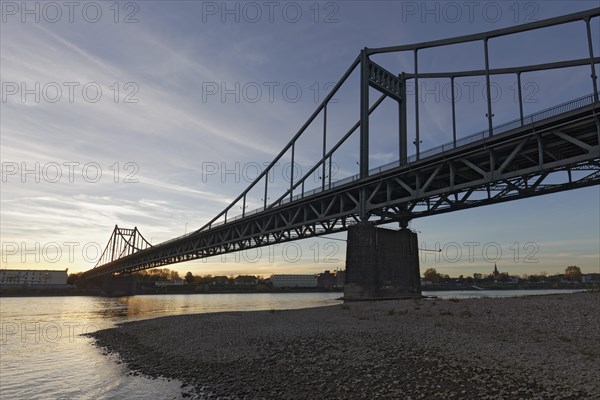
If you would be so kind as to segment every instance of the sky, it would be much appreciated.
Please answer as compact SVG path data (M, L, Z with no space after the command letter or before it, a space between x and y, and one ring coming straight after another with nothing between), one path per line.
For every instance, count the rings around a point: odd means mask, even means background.
M92 268L115 226L138 229L153 245L200 228L234 200L288 142L363 49L415 43L496 29L598 7L600 1L478 1L474 2L366 1L226 2L194 1L72 2L1 2L0 77L2 84L0 119L2 176L0 200L1 268L66 269L76 273ZM512 274L561 273L567 265L577 265L585 272L600 272L600 187L582 189L417 219L409 226L419 233L422 271L431 267L451 276L490 273L496 263L500 271ZM311 273L345 268L345 233L169 266L181 273L223 275L289 273ZM584 23L490 40L490 66L496 68L589 57ZM593 92L589 66L522 75L525 114L531 113ZM422 151L448 142L452 139L449 82L442 80L421 81L420 120ZM484 78L457 79L457 128L459 138L487 128ZM397 160L397 104L388 99L371 117L370 166L375 167ZM484 59L480 43L419 52L419 72L483 69ZM334 144L358 119L358 78L355 72L328 109L328 144ZM494 124L519 118L515 75L493 77ZM317 118L297 145L295 173L306 173L321 155L322 118ZM345 144L331 171L333 181L358 173L356 137ZM374 55L373 60L395 73L413 72L412 54ZM285 157L272 173L268 198L275 200L289 183L290 159ZM260 184L248 197L248 210L260 207L264 195ZM600 55L600 20L592 20L594 55ZM308 179L312 188L320 185L320 173ZM414 118L408 120L410 143L414 138Z

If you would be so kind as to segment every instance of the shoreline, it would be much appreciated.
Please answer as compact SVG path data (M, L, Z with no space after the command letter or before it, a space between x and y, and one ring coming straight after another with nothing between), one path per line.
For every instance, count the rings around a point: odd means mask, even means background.
M505 298L396 300L347 304L294 310L234 312L172 316L124 323L115 328L91 333L97 345L112 353L118 353L131 371L149 376L177 379L196 388L199 398L227 398L231 399L282 398L286 399L317 398L367 399L380 398L530 398L593 399L600 391L600 292Z
M343 290L339 289L299 289L289 288L285 290L222 290L200 291L187 290L177 291L143 291L132 294L135 296L158 295L201 295L224 294L285 294L308 293L339 293L343 296ZM98 289L79 289L75 288L59 289L21 289L0 289L0 298L5 297L45 297L68 296L121 297L123 296L111 296L104 294ZM459 287L429 287L424 289L423 292L438 292L491 291L497 292L510 291L526 291L549 290L566 291L570 290L589 291L599 291L598 284L585 286L543 287L538 286L530 287L509 287L503 286L483 287L478 289Z

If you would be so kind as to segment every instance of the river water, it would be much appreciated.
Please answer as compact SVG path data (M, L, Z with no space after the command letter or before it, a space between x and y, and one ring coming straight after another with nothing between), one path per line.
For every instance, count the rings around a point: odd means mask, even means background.
M82 334L111 327L121 322L171 315L229 311L238 311L303 308L339 304L340 293L257 294L158 295L115 298L89 297L21 297L0 299L0 399L181 399L188 394L179 381L156 380L129 374L115 356L106 356L102 350L92 346L93 341ZM569 290L540 290L536 291L476 291L454 292L422 292L426 296L452 297L511 296L574 292Z

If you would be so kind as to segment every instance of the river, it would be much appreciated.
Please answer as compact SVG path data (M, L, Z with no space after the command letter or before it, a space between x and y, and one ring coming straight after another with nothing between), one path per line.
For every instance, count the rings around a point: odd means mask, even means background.
M121 322L172 315L214 312L303 308L339 304L340 293L303 293L283 294L246 294L149 295L117 298L89 297L17 297L0 299L0 398L5 399L154 399L186 399L189 394L179 381L156 380L130 374L115 356L106 356L101 349L94 347L91 339L82 335L96 330L112 327ZM423 292L425 296L456 297L511 296L575 292L573 290Z

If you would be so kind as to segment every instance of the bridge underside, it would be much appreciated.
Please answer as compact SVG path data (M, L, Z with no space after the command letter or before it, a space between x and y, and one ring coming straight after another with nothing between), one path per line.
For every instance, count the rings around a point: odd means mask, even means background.
M309 237L343 231L360 221L361 211L366 214L369 222L375 225L398 222L403 226L411 219L600 184L600 123L598 119L600 103L596 102L590 106L538 122L533 126L526 126L414 162L388 170L371 172L369 178L332 186L319 193L270 207L258 213L144 249L87 271L83 277L90 278L107 274L126 273ZM361 210L361 195L363 200L365 209Z

